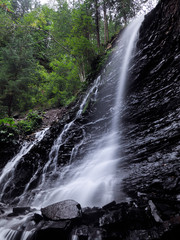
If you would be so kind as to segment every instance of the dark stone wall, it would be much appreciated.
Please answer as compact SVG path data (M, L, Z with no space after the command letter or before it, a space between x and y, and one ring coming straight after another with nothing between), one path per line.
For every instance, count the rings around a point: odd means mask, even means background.
M166 81L178 77L179 71L180 35L179 37L180 29L180 4L178 0L161 0L155 9L145 16L145 19L141 27L140 32L139 39L137 47L138 53L135 59L136 64L132 75L132 79L134 84L131 85L131 90L133 87L133 91L137 91L145 85L148 85L149 81L155 82L163 78L167 80ZM169 73L167 76L167 71Z
M180 178L179 180L180 170L179 164L180 156L180 117L179 113L180 109L180 37L180 2L177 0L165 0L159 2L156 8L146 16L144 21L140 29L139 40L137 44L137 50L130 80L130 85L127 97L127 108L123 118L124 126L124 148L125 162L129 171L129 176L124 182L124 188L132 197L136 197L138 192L145 193L152 198L171 199L177 200L180 189Z

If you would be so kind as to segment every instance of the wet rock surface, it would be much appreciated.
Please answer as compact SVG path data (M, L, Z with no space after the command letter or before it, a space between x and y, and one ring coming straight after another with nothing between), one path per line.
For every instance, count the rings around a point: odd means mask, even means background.
M22 236L27 236L27 240L40 240L51 239L56 240L61 239L68 240L66 239L101 240L142 240L146 239L153 240L170 240L168 239L178 240L180 232L180 216L172 211L171 204L179 206L178 202L158 203L157 201L149 199L143 196L138 198L134 201L127 203L120 203L118 204L114 202L101 208L93 207L95 208L86 208L82 209L82 214L76 218L66 219L50 220L38 213L32 213L36 210L31 209L31 215L27 216L26 219L21 226L17 226L17 224L12 228L14 239L20 240ZM164 208L168 209L167 205L171 208L166 213L166 217L164 217ZM5 219L11 221L13 215L9 214ZM66 205L66 203L59 202L63 210ZM19 219L25 216L18 215ZM70 214L70 210L68 208L68 214L73 215ZM21 211L17 213L20 214Z
M124 180L124 189L132 198L136 198L138 193L144 193L150 197L166 201L171 200L176 201L180 192L180 167L179 163L180 157L180 80L180 64L179 60L180 52L179 37L180 27L180 6L178 1L174 0L168 1L165 0L160 2L154 10L146 16L140 30L139 40L137 44L137 53L135 57L135 63L132 68L132 74L130 79L131 85L127 97L127 109L123 116L124 132L123 137L124 161L130 176Z
M6 185L2 199L4 202L8 201L14 204L16 204L18 201L17 197L21 195L29 182L31 182L27 189L31 190L34 189L37 185L39 181L39 177L42 172L43 168L49 159L49 155L53 144L55 140L59 135L62 131L65 125L73 120L79 108L79 105L82 100L82 95L79 100L71 105L66 108L68 109L63 109L64 115L59 120L55 120L46 132L45 135L41 141L36 143L28 153L23 156L19 162L15 166L15 174L12 175L12 181L6 184ZM67 164L70 156L70 152L72 151L73 145L71 144L66 150L60 158L57 164L62 166ZM8 162L10 155L8 155L8 158L4 158L4 166ZM16 148L16 154L18 150L20 148ZM32 142L34 141L34 137L32 137ZM60 153L63 149L59 149ZM57 110L54 114L57 115ZM71 136L67 137L71 139ZM36 175L37 171L39 174ZM61 147L64 148L64 145Z
M0 152L0 169L1 169L6 165L8 161L14 157L18 152L22 143L17 139L14 140L14 141L7 145L7 144L3 146L4 145L1 145Z

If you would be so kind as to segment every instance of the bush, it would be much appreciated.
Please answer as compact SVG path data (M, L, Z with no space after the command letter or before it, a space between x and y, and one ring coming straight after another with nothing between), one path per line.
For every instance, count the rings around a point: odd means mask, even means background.
M3 147L7 145L7 144L10 145L14 144L19 137L19 133L17 125L16 126L15 122L13 118L5 118L0 120L0 143L1 147Z
M8 118L0 119L0 145L3 147L9 145L15 144L17 140L18 140L20 135L26 135L30 134L38 128L42 122L42 116L36 111L30 111L25 119L17 122L15 122L13 118Z
M38 128L42 122L42 117L43 116L39 115L37 111L30 111L27 116L26 119L19 121L17 125L18 125L18 128L20 132L20 134L26 135L30 134Z

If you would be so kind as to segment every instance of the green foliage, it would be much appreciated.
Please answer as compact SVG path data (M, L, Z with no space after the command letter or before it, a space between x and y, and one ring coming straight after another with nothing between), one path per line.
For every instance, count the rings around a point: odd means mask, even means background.
M106 42L106 32L110 38L124 25L139 7L141 2L147 1L145 0L138 1L132 0L73 0L70 6L70 1L62 0L57 0L56 8L52 9L45 5L41 6L37 0L0 0L0 100L0 117L13 116L14 111L19 113L34 109L44 109L65 106L75 100L79 92L88 84L87 79L90 74L98 70L104 63L108 55L105 55ZM19 123L17 129L20 129L23 134L31 132L35 127L37 121L28 118ZM98 55L102 56L99 62L94 70L94 60L98 58ZM100 42L105 43L98 46L97 31L99 31ZM10 124L5 123L4 126L11 128Z
M0 125L5 125L10 127L15 128L17 127L13 118L3 118L5 119L0 119Z
M39 4L36 2L38 1L30 0L12 0L11 3L14 14L13 16L16 20L17 19L22 17L31 10L33 9L33 4L36 8Z
M17 32L15 36L13 36L9 43L8 43L6 47L1 48L0 55L1 56L0 61L1 72L0 73L0 95L1 93L0 100L2 101L3 105L7 107L8 111L8 115L11 116L13 111L17 110L15 109L25 110L24 108L29 105L29 94L27 94L29 89L28 87L34 76L35 68L35 62L33 56L33 49L31 43L31 39L32 41L31 35L25 32Z
M0 144L3 148L3 146L7 146L7 144L15 144L15 143L19 138L20 135L26 135L30 134L34 131L41 125L42 121L42 116L36 111L29 111L28 115L27 116L24 120L16 121L12 118L8 118L0 119Z
M7 10L7 9L12 11L12 4L10 0L0 0L0 5L2 8Z
M18 136L18 129L13 118L3 118L5 119L0 119L0 143L1 147L3 147L7 145L8 144L12 145L11 144L15 143L15 142L18 138L19 134Z
M34 131L39 127L42 122L42 116L37 113L39 112L35 111L29 111L28 115L27 115L26 119L22 120L20 120L17 124L18 129L20 134L23 135L31 134Z
M13 24L14 24L9 13L8 15L4 9L0 7L0 48L6 46L6 45L9 41L11 37L11 32L13 28Z
M52 71L49 73L43 66L39 65L37 66L38 72L37 78L38 86L36 82L30 85L33 93L32 96L31 101L34 106L41 108L48 108L65 106L69 104L75 97L77 93L81 88L82 84L79 79L78 70L70 58L65 55L61 55L59 59L54 59L50 64Z

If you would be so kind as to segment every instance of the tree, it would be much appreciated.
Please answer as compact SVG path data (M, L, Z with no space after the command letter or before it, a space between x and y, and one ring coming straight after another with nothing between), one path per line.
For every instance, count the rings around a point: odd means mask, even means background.
M114 17L114 22L118 22L123 24L126 25L130 19L136 15L136 14L148 0L113 0L108 2L110 3L110 4L113 9L115 14Z
M104 52L104 47L112 36L129 20L138 9L144 0L71 0L71 2L66 0L57 0L57 5L55 9L51 9L46 6L40 6L38 0L0 0L0 99L1 109L5 109L8 113L8 115L12 115L13 111L18 110L23 111L32 107L45 105L50 107L66 105L74 98L87 78L88 74L92 72L92 63L99 53ZM104 45L100 44L104 41Z
M22 26L27 29L30 32L32 39L34 51L33 57L37 60L43 65L47 68L50 61L49 59L51 54L51 43L50 32L52 28L52 21L51 16L53 12L54 11L50 9L45 5L43 6L35 9L29 13L24 16L22 21Z
M87 6L87 2L80 4L76 4L76 8L71 10L68 6L67 1L59 0L59 6L54 19L54 29L53 34L56 40L55 48L57 52L57 48L61 54L68 54L72 62L76 65L79 70L79 76L82 82L84 82L86 78L86 74L88 73L90 64L91 61L95 52L92 43L89 36L93 33L94 27L92 16L88 16Z
M41 5L40 4L38 0L12 0L12 7L14 14L15 19L20 18L18 17L22 17L27 13L28 13L33 9L37 8Z
M107 13L107 2L108 4L107 0L103 0L103 5L104 19L104 43L106 44L109 40L108 24Z
M79 71L79 75L82 82L85 81L86 77L86 73L90 71L89 67L92 60L95 54L94 48L92 43L90 39L90 35L93 33L94 27L93 21L92 17L87 15L86 6L86 4L81 4L78 8L73 10L72 15L72 28L70 38L68 38L68 42L71 50L71 54L75 57L78 64Z
M30 96L28 87L33 78L35 73L35 69L36 65L33 56L33 50L31 38L29 34L23 32L23 35L21 32L16 34L7 45L6 47L2 48L0 53L1 57L0 64L1 71L0 76L0 96L3 105L7 107L8 116L11 116L13 111L20 108L22 110L28 107L29 102L28 101Z
M95 19L96 29L97 43L98 49L100 46L100 34L99 19L99 14L100 16L99 11L99 4L98 0L94 0L95 10Z
M0 0L0 47L2 47L6 45L7 43L11 38L12 32L14 27L14 23L12 19L12 16L11 5L10 1L6 0Z

